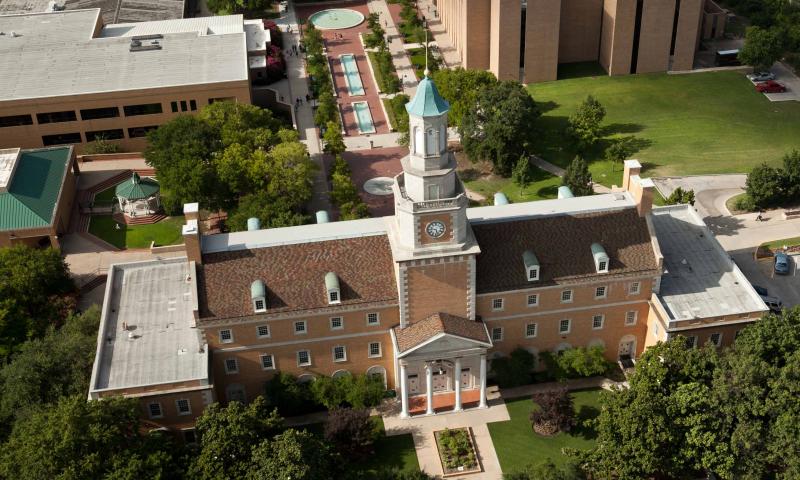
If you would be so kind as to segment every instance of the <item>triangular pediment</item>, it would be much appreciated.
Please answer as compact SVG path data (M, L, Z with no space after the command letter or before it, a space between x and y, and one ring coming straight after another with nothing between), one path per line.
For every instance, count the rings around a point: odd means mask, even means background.
M428 343L421 346L415 350L412 350L416 353L429 353L456 350L460 350L481 347L486 347L486 344L469 339L462 338L444 333L440 338L436 338Z

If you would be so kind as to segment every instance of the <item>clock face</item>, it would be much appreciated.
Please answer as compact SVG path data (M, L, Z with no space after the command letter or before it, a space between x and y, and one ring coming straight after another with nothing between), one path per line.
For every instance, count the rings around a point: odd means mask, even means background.
M431 237L435 238L439 238L443 236L446 230L446 225L442 222L437 220L429 223L426 227L426 233Z

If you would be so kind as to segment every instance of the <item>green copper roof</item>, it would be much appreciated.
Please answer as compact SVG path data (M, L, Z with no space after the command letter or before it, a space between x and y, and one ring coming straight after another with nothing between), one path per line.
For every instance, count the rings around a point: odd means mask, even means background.
M422 81L418 84L415 96L411 100L406 106L408 113L414 115L425 117L441 115L449 110L449 103L441 97L434 83L429 77L425 76Z
M135 200L149 198L159 191L159 183L153 179L147 177L142 179L135 171L130 180L120 183L115 190L115 196L130 200Z
M72 157L70 146L54 148L22 151L7 191L0 193L0 230L9 230L46 227L52 225L54 213L63 182Z

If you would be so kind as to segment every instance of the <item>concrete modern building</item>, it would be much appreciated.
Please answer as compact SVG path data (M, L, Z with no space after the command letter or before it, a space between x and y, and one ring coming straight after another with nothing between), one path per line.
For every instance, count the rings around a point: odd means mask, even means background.
M611 75L617 75L691 69L695 53L702 38L723 36L724 28L724 12L711 0L437 0L437 12L460 56L463 68L491 70L500 80L517 80L526 83L556 80L559 63L597 62Z
M492 360L521 347L533 353L599 345L609 360L635 361L647 345L680 334L695 338L694 344L730 345L737 330L758 319L767 309L707 229L687 207L652 208L653 182L639 176L641 166L634 160L626 162L623 186L608 194L483 207L469 208L453 155L447 148L447 105L430 79L424 78L407 108L410 118L410 146L394 185L395 214L387 217L260 230L255 220L248 231L203 236L196 203L185 206L187 222L183 230L187 255L185 259L116 266L110 274L98 344L98 368L128 371L192 360L185 355L209 355L209 370L155 381L144 375L113 391L142 398L142 413L163 425L186 428L186 417L164 409L179 403L194 415L213 399L247 401L263 393L265 382L279 371L291 373L301 381L313 381L317 376L376 375L399 394L402 415L435 414L434 403L456 410L486 406L486 384ZM147 294L137 282L117 278L118 269L126 276L152 279ZM99 373L92 381L93 394L110 388ZM124 342L123 355L117 368L117 343ZM197 390L212 392L191 400L189 393ZM161 318L181 313L181 322ZM195 382L179 390L175 381Z
M34 247L60 247L58 237L68 230L79 171L73 148L68 146L41 149L23 150L16 148L0 150L0 247L5 247L22 244Z
M245 20L239 15L121 24L103 25L99 9L47 13L0 16L0 105L0 148L11 147L33 148L64 144L76 144L79 151L83 144L101 138L118 143L123 149L137 151L145 147L145 133L178 115L197 111L207 104L220 100L251 103L249 55L264 55L270 37L260 20Z

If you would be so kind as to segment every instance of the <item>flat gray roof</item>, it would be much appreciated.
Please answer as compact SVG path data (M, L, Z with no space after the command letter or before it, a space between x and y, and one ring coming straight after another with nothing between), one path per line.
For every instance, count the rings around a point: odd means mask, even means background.
M470 208L466 210L469 221L473 224L510 221L516 219L576 214L582 214L616 210L636 207L636 203L629 192L616 192L605 194L558 199L543 200L491 206Z
M0 30L7 33L0 37L0 101L135 90L248 80L248 67L245 32L241 15L210 17L109 25L105 26L97 38L91 38L101 10L92 9L44 13L0 16ZM131 36L161 34L160 49L131 51Z
M731 259L693 208L687 205L653 208L652 218L656 236L664 259L664 267L658 296L672 320L682 320L699 319L766 311L766 306L754 290L747 279Z
M102 313L95 364L92 376L91 391L128 388L146 385L155 385L181 381L200 380L207 383L209 379L208 350L201 333L195 326L193 311L197 309L196 279L193 265L184 257L170 259L113 265L110 269Z
M39 13L50 11L51 4L55 3L67 10L74 10L96 8L100 8L103 24L151 21L156 20L177 19L184 18L185 0L60 0L56 1L50 0L0 0L0 15L8 14Z

